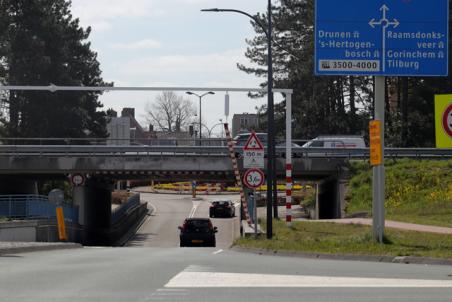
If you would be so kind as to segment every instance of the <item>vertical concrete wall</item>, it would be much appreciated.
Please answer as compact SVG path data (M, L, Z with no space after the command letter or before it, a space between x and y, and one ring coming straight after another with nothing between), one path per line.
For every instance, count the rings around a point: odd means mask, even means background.
M102 244L109 242L109 238L103 238L105 234L107 234L111 225L111 192L113 188L113 184L109 180L101 178L94 177L87 180L84 186L76 187L74 188L73 195L74 205L78 206L79 210L79 224L84 228L83 243L86 244Z
M36 229L37 223L34 221L23 221L19 222L6 222L0 223L0 241L25 241L32 242L36 241Z

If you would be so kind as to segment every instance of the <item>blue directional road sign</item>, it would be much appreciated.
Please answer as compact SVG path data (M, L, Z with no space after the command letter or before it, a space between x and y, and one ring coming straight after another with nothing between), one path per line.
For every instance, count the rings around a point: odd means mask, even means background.
M315 41L315 74L320 75L369 75L392 76L448 76L448 26L449 0L348 0L344 1L332 0L316 0Z

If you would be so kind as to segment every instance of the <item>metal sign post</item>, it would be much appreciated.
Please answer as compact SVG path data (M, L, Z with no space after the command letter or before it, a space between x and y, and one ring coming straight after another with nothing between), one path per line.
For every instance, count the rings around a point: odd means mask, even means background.
M385 106L384 98L385 92L385 77L377 76L375 79L375 120L380 120L380 141L382 160L378 165L373 166L373 236L378 242L382 243L383 241L385 222L385 210L384 206L385 196L385 178L384 155L384 140Z
M257 210L257 201L256 194L256 190L254 187L253 192L253 203L254 207L253 208L253 212L254 228L254 232L256 239L258 235L258 227Z
M257 237L257 230L258 226L257 219L257 215L256 192L256 188L260 187L264 182L264 173L259 169L255 168L251 168L246 171L244 175L244 184L249 188L253 190L252 199L253 202L252 207L252 212L251 214L253 218L255 236Z

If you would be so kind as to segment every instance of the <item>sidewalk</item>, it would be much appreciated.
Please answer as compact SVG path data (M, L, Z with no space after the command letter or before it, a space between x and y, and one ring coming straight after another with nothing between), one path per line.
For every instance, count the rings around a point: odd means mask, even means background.
M401 222L396 221L386 220L385 223L385 227L406 230L422 232L434 233L439 234L452 234L452 228L417 224ZM308 220L314 222L328 222L348 224L372 225L372 219L368 218L349 218L345 219L336 219L314 220Z

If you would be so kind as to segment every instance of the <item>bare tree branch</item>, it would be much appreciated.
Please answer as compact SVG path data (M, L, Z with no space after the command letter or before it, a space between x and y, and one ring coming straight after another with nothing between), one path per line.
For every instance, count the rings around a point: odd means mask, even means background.
M165 91L156 97L155 102L146 106L147 121L157 126L159 130L171 132L180 132L187 129L192 120L193 116L197 113L192 103L188 100L178 95L172 91Z

